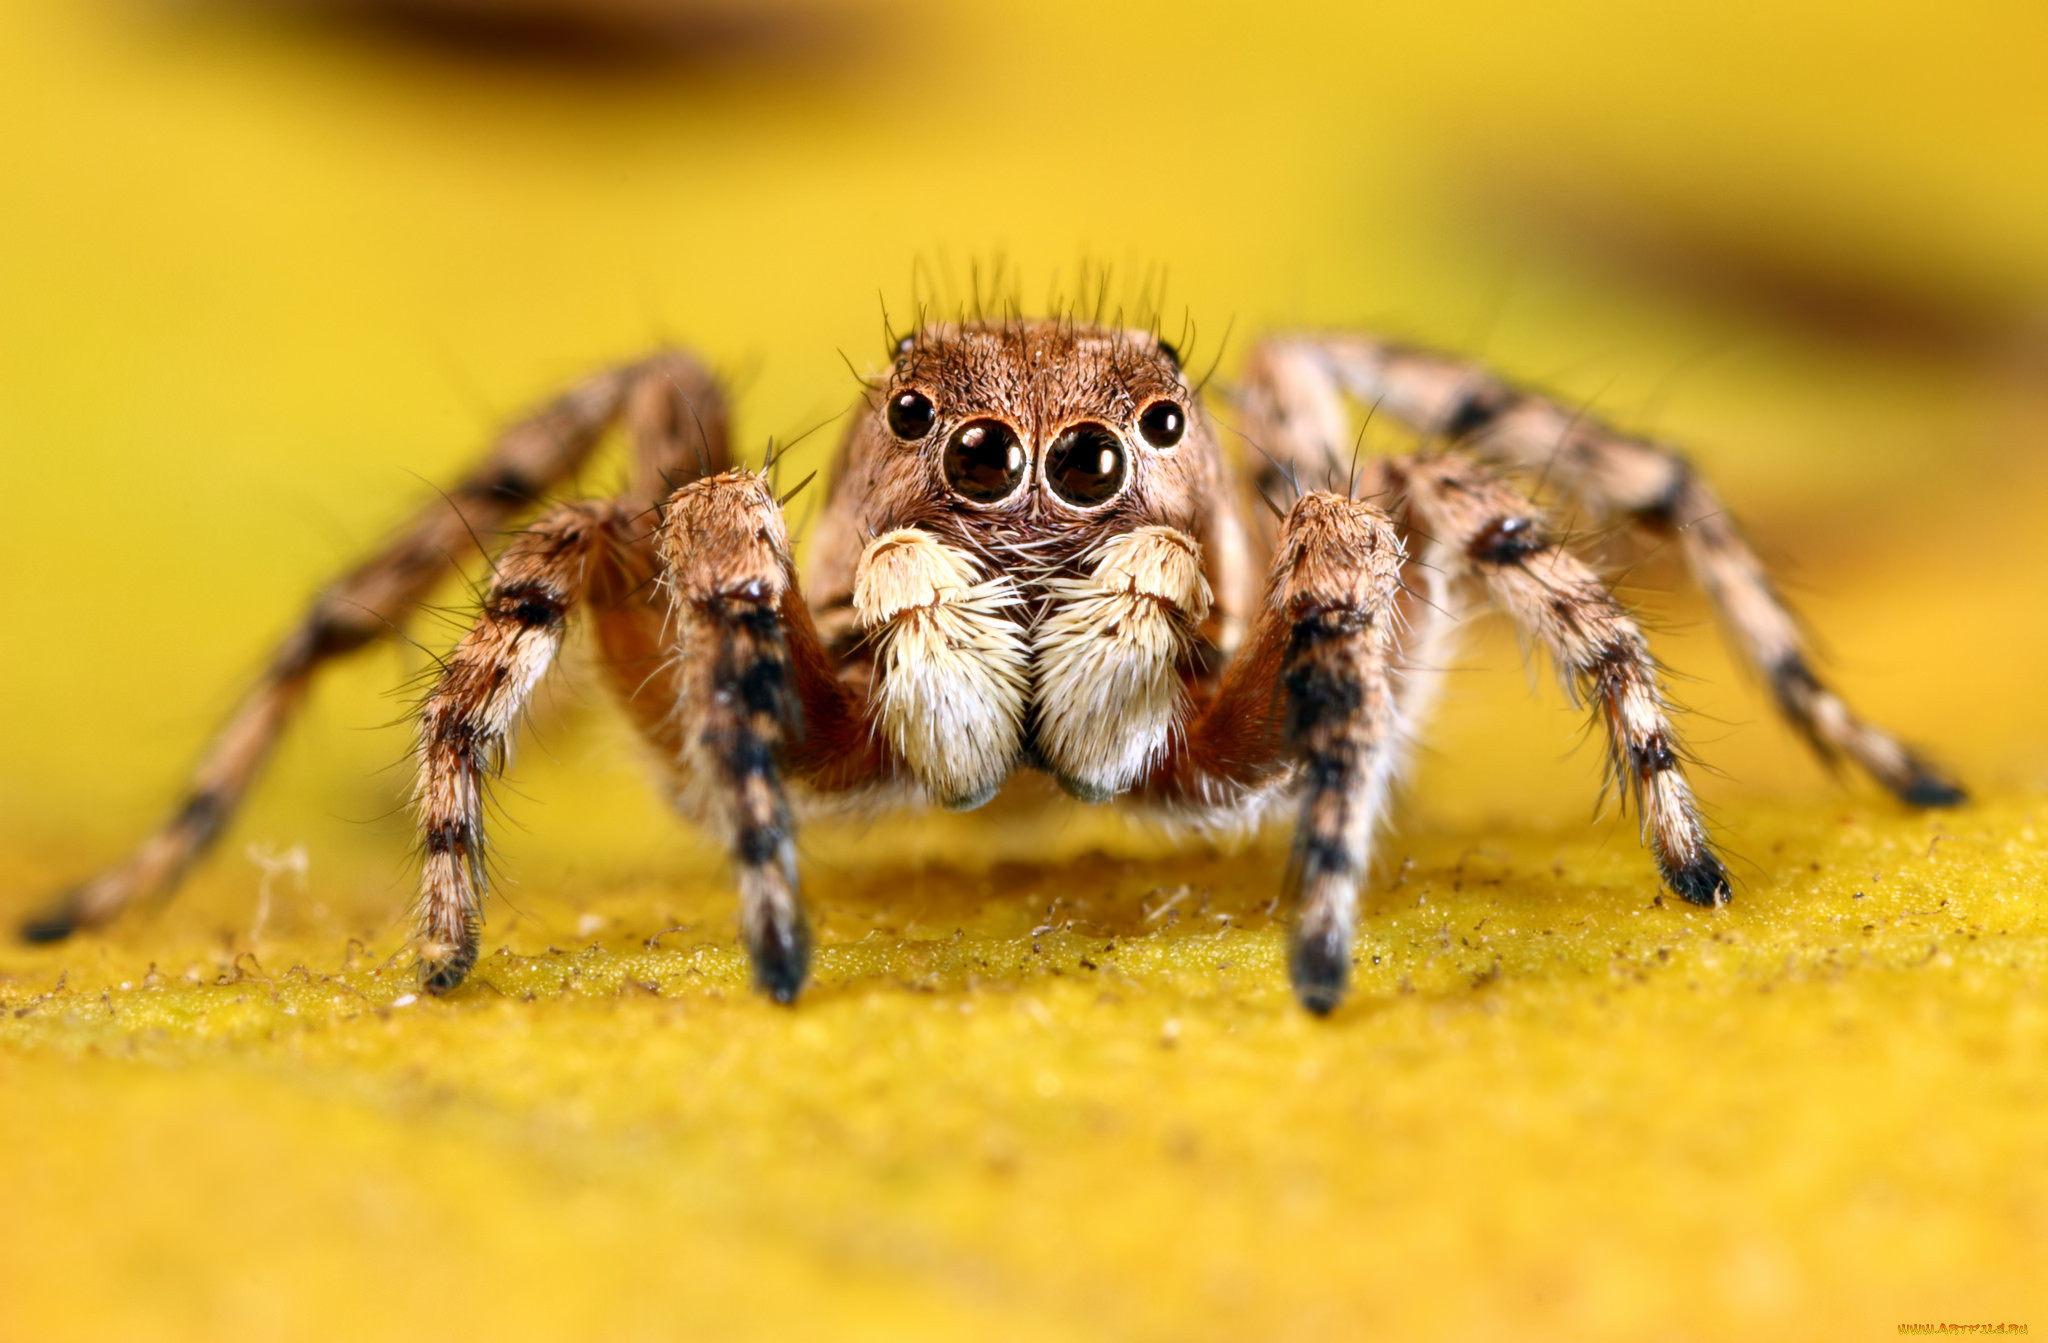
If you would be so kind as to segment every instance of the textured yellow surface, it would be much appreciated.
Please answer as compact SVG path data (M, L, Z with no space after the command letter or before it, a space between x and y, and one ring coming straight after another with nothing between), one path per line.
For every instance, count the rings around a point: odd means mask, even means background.
M974 817L914 817L808 835L805 873L823 944L814 987L792 1013L749 993L720 863L660 812L624 733L576 659L541 708L498 827L509 876L474 984L447 1001L415 999L404 957L403 684L424 659L394 644L333 676L218 855L172 905L58 949L0 948L0 1338L601 1338L1872 1337L1909 1322L2048 1322L2048 735L2041 314L2048 306L2040 15L2005 6L1415 7L1052 6L1016 16L879 9L866 42L614 65L468 56L367 30L261 22L247 11L21 0L0 12L0 420L9 619L0 664L0 904L19 913L138 834L296 601L449 472L499 416L586 365L674 335L741 375L745 442L802 432L850 399L844 366L878 351L877 289L901 318L915 260L937 273L1006 252L1035 294L1092 260L1164 267L1211 351L1225 323L1370 321L1476 349L1610 413L1684 438L1784 564L1852 699L1950 761L1981 796L1968 810L1920 817L1808 763L1658 561L1630 575L1677 675L1709 801L1744 885L1723 914L1662 904L1627 822L1592 820L1599 765L1573 713L1496 628L1474 633L1366 907L1354 1000L1326 1023L1293 1007L1272 910L1283 836L1225 853L1136 830L1029 789ZM1696 264L1629 264L1557 233L1584 214L1647 221ZM262 886L252 856L298 848L309 870Z

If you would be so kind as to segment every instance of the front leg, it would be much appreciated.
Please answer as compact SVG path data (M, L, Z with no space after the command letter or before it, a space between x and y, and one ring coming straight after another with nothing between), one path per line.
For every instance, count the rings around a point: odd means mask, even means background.
M798 590L783 515L764 474L735 470L682 487L667 500L658 540L675 625L683 808L730 846L740 894L742 930L759 987L778 1003L793 1003L807 976L812 942L799 897L793 822L784 786L784 771L792 765L827 790L863 783L883 767L869 734L862 731L857 703L834 676Z
M1263 600L1247 643L1211 700L1147 783L1154 799L1221 812L1257 807L1264 793L1291 780L1299 789L1299 814L1284 891L1294 911L1289 960L1291 982L1302 1005L1320 1016L1333 1010L1348 989L1359 887L1369 867L1373 834L1389 803L1401 732L1391 669L1394 617L1407 555L1389 515L1372 504L1322 491L1304 494L1282 520Z
M1373 832L1386 811L1394 772L1396 727L1389 663L1392 642L1389 623L1406 555L1391 522L1378 508L1326 495L1308 495L1295 504L1276 555L1268 603L1288 624L1287 646L1279 667L1284 702L1283 745L1300 770L1305 787L1286 885L1297 911L1290 952L1290 976L1302 1004L1321 1016L1334 1009L1348 987L1359 887L1368 867Z
M682 809L730 843L739 870L743 925L760 985L779 1002L792 1001L805 978L810 944L797 898L796 867L781 769L792 766L817 791L860 788L883 768L853 696L839 683L809 621L790 569L781 514L763 476L735 470L684 486L668 499L655 551L633 502L581 503L553 509L507 548L476 624L448 658L419 715L419 769L415 792L423 855L418 915L425 988L443 994L461 984L478 959L486 886L484 803L489 782L503 771L520 715L558 652L572 612L586 602L594 608L611 670L650 743L671 751ZM672 604L672 672L649 674L657 650L644 628L646 591L657 575L664 576ZM666 715L638 707L636 692L671 686L679 700Z

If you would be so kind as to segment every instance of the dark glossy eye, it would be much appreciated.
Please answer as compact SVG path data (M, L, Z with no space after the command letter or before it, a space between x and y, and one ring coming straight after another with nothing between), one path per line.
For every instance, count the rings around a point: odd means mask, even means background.
M968 422L955 431L946 445L943 463L947 481L960 496L976 503L995 503L1015 492L1025 475L1026 453L1015 431L998 420L981 419Z
M1046 478L1052 489L1065 501L1081 508L1104 503L1118 492L1125 477L1125 456L1122 442L1110 429L1098 424L1080 424L1067 429L1052 442L1046 455Z
M1158 401L1147 407L1139 419L1140 432L1147 442L1156 448L1168 448L1177 443L1183 435L1186 427L1186 417L1181 408L1171 401Z
M889 424L893 433L902 440L913 441L923 438L931 431L936 418L934 406L930 399L921 393L913 390L907 390L899 393L891 399L887 414Z

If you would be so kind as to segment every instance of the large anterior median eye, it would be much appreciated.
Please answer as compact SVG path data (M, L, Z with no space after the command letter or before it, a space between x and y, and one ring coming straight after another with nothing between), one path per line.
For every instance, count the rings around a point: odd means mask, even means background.
M1125 474L1125 454L1122 442L1111 430L1100 424L1083 423L1069 428L1052 441L1046 456L1046 480L1062 500L1079 507L1089 507L1110 500L1121 488Z
M960 426L947 442L943 460L944 471L949 484L959 495L973 502L986 504L1000 501L1015 492L1025 475L1026 453L1015 431L1002 422L990 419L977 419Z

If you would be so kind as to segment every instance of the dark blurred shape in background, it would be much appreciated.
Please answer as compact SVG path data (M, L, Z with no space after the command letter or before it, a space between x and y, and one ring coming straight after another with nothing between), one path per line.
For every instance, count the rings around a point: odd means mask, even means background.
M1478 216L1516 245L1625 285L1665 292L1674 302L1704 306L1729 316L1891 355L1969 366L1981 371L2037 377L2048 371L2048 314L2031 305L2018 278L1990 275L1968 257L1945 256L1908 238L1889 237L1884 219L1787 219L1802 213L1802 201L1783 201L1779 218L1758 218L1750 210L1710 211L1633 189L1625 182L1547 165L1488 163L1469 194Z
M876 7L857 0L194 0L184 8L304 25L422 48L440 56L611 75L753 60L828 61L855 48L877 19Z

